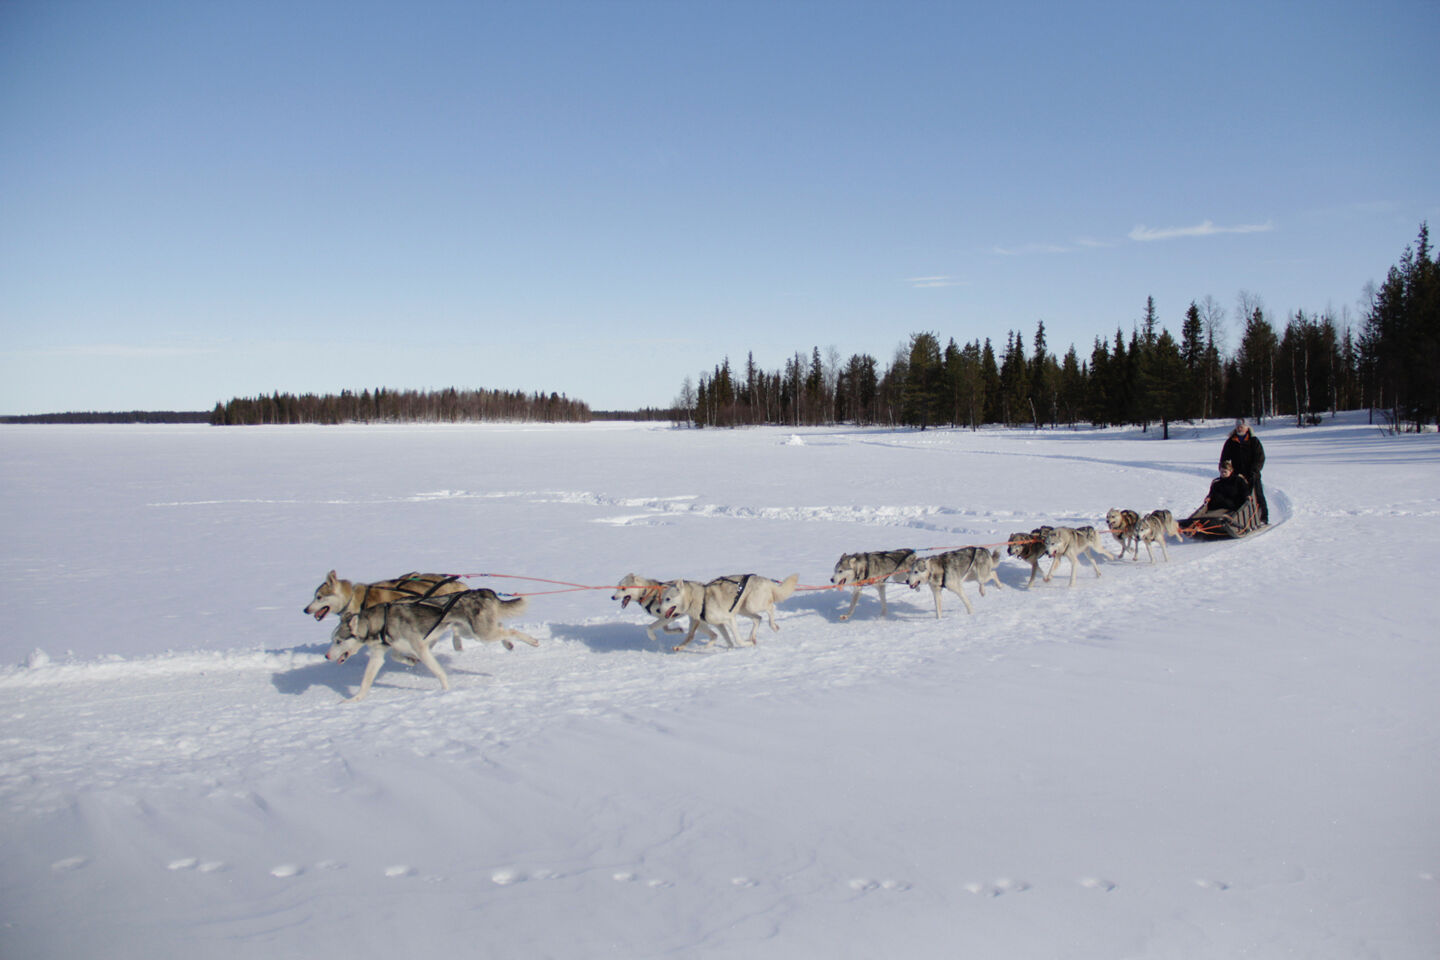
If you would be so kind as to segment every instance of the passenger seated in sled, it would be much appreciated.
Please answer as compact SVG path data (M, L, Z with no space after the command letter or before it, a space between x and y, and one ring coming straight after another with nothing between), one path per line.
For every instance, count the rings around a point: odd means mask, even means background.
M1221 463L1219 476L1212 481L1209 491L1201 507L1201 511L1232 511L1238 509L1248 500L1251 490L1250 486L1244 477L1235 473L1232 461L1226 460Z
M1258 509L1253 490L1244 477L1235 472L1232 461L1227 460L1221 463L1219 476L1213 481L1202 505L1181 524L1182 532L1195 536L1210 539L1240 537L1250 532L1258 526Z

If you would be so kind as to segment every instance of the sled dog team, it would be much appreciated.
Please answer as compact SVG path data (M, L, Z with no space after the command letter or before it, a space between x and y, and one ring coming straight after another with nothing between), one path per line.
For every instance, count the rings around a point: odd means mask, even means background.
M332 569L303 611L318 621L333 613L338 617L325 658L338 665L363 648L369 657L359 691L344 702L362 701L369 692L387 654L402 663L422 663L448 691L450 681L431 650L449 632L455 651L463 650L462 639L501 643L509 651L515 639L536 647L539 641L500 623L526 611L526 598L503 599L491 589L468 589L456 576L413 572L394 579L367 584L340 579ZM632 601L654 618L644 629L652 642L658 642L654 629L686 636L672 648L679 652L703 630L707 644L722 635L730 647L736 646L738 616L753 620L747 643L755 645L762 618L776 631L775 606L795 593L798 573L779 582L756 574L723 576L705 583L684 580L658 581L631 573L622 578L611 597L625 609ZM921 558L914 549L845 554L836 562L830 582L838 588L854 587L849 608L839 619L852 617L864 586L874 586L879 594L882 616L887 616L886 583L894 578L915 589L927 584L933 593L936 619L942 617L942 595L947 589L957 595L970 615L974 609L961 588L966 581L975 582L982 597L987 581L1001 588L998 572L1001 552L974 545ZM1121 560L1128 548L1136 561L1142 540L1153 564L1152 543L1158 542L1167 561L1166 536L1183 539L1171 510L1156 510L1142 517L1133 510L1111 509L1107 514L1107 526L1122 548L1118 557L1106 550L1095 527L1042 527L1009 535L1007 554L1031 565L1030 588L1046 555L1053 559L1043 578L1047 582L1062 559L1071 561L1069 587L1075 583L1079 559L1087 554L1097 577L1101 573L1092 553ZM678 624L682 617L689 620L688 631Z

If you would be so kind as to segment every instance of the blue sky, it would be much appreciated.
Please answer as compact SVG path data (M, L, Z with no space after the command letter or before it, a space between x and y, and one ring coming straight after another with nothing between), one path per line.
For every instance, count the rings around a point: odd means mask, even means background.
M1132 328L1152 295L1164 324L1176 331L1189 302L1209 296L1232 316L1241 290L1258 297L1279 325L1298 308L1358 320L1366 282L1381 280L1426 219L1440 228L1440 125L1433 71L1440 7L1434 0L1370 3L1054 4L706 2L196 3L4 0L0 15L0 414L99 409L209 409L216 401L263 392L454 386L559 391L603 409L669 404L685 378L752 351L766 369L815 346L889 359L914 331L965 341L1046 327L1054 352Z

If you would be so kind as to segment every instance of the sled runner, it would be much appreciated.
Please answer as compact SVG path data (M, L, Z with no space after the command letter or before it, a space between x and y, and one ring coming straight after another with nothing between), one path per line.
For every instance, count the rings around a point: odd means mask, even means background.
M1239 508L1232 510L1206 510L1203 505L1179 524L1183 534L1199 539L1232 539L1242 537L1253 532L1262 526L1259 519L1259 506L1255 495L1252 490L1246 501Z

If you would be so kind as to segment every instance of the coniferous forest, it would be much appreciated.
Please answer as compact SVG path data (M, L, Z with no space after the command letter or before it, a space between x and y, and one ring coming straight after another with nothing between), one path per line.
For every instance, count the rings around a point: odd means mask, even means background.
M356 393L345 391L338 395L297 395L282 393L252 398L238 398L215 406L209 421L215 425L295 424L300 423L333 424L352 422L440 422L495 421L584 422L592 418L588 405L559 394L525 393L519 391L446 389L438 391L393 390L380 388Z
M1225 323L1232 313L1208 296L1188 304L1174 332L1160 320L1154 299L1148 297L1135 321L1098 336L1083 354L1073 345L1057 357L1041 320L1033 332L1009 331L1001 342L978 338L961 344L932 332L912 333L887 364L865 353L843 359L835 347L795 353L779 370L761 370L750 353L741 369L727 357L696 382L687 377L671 408L602 413L603 418L668 419L700 427L833 424L978 427L983 424L1040 427L1137 424L1167 432L1171 422L1217 417L1294 418L1300 425L1341 409L1370 408L1381 423L1400 431L1440 425L1440 263L1423 223L1413 247L1408 245L1379 288L1366 289L1358 324L1345 311L1273 317L1258 297L1243 291L1236 297L1234 331ZM593 418L589 405L560 394L491 390L379 390L329 395L279 393L218 403L208 419L215 425L408 421L507 421L582 422Z
M1000 345L987 338L961 344L931 332L913 333L887 365L864 353L841 360L838 351L797 353L779 370L758 369L751 353L739 370L726 358L696 384L687 378L675 403L676 417L701 427L753 424L814 425L841 423L931 426L1122 424L1155 425L1165 433L1173 421L1215 417L1292 418L1302 424L1338 410L1370 407L1392 429L1416 429L1440 422L1440 266L1423 223L1415 245L1406 249L1379 289L1369 290L1357 330L1344 315L1295 313L1281 320L1268 314L1258 298L1244 291L1237 297L1238 343L1226 347L1225 310L1210 297L1189 304L1174 333L1161 322L1152 297L1130 329L1096 337L1085 355L1072 346L1059 358L1051 350L1042 320L1032 334L1011 330Z

